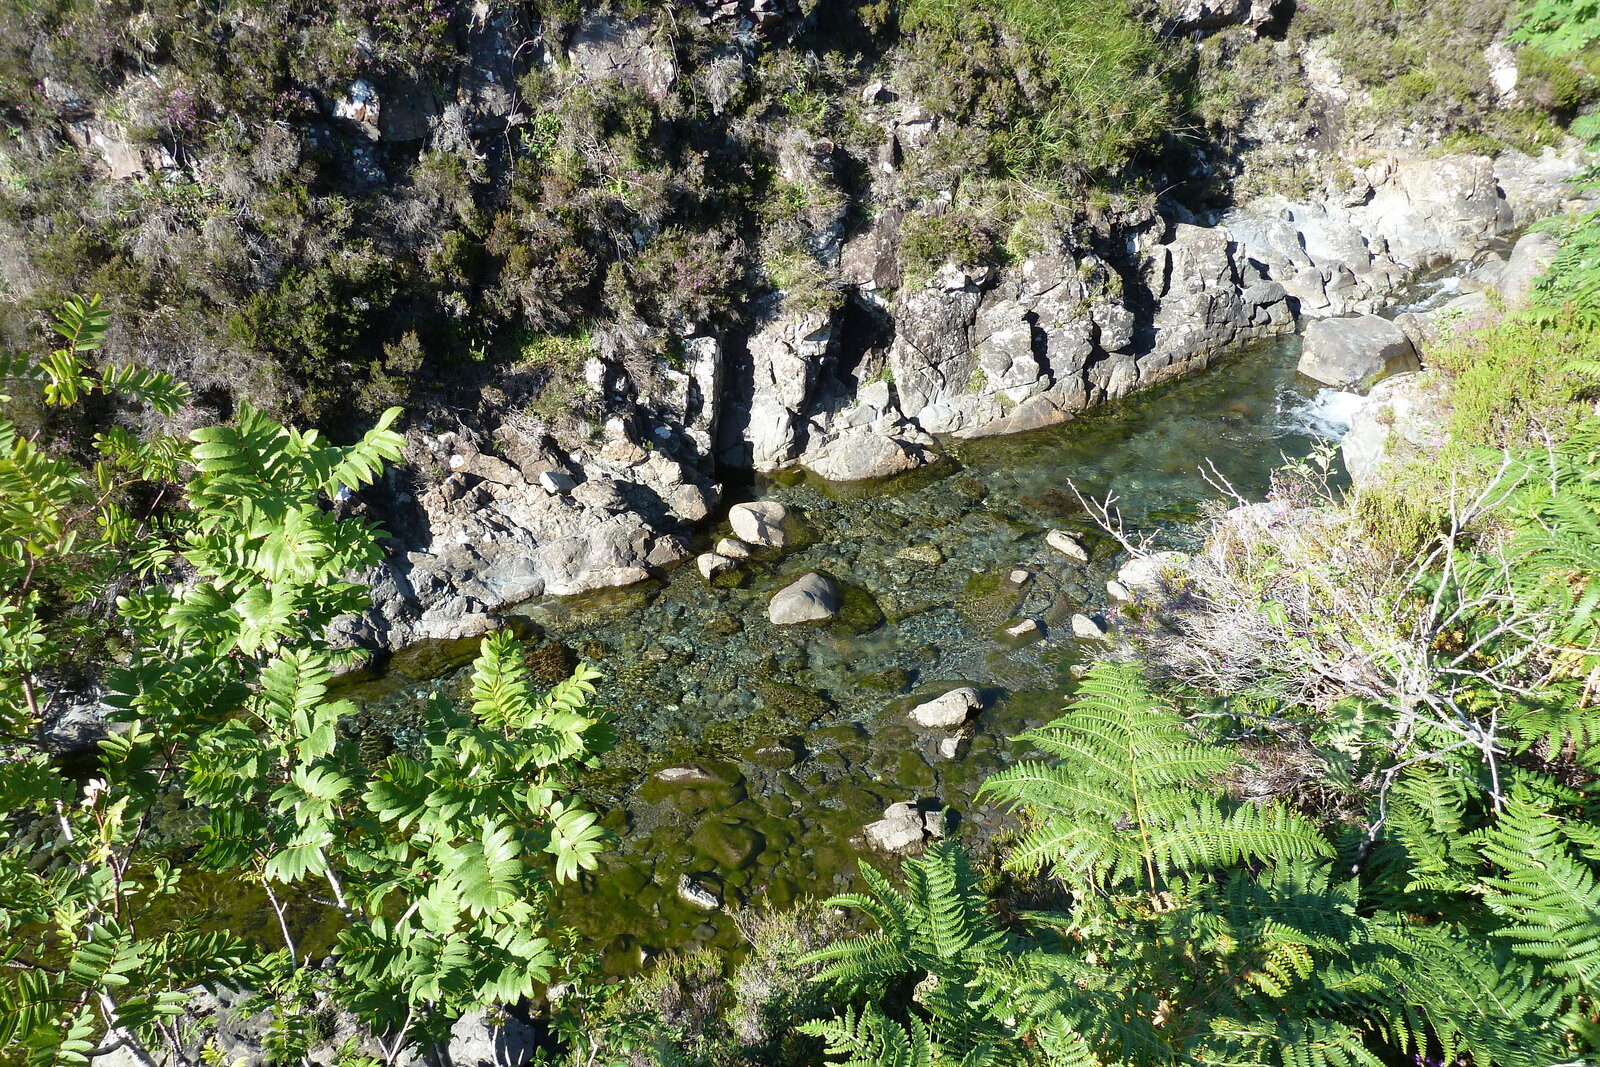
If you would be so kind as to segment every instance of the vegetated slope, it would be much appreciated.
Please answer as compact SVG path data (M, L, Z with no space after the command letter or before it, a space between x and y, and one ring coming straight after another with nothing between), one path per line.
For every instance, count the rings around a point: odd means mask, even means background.
M967 264L1002 263L1074 229L1107 236L1118 218L1148 217L1158 190L1204 205L1231 197L1243 158L1259 158L1239 188L1319 188L1338 162L1283 148L1317 138L1325 150L1358 128L1428 143L1448 134L1527 145L1553 137L1548 115L1573 112L1595 91L1588 67L1523 51L1518 101L1497 101L1487 48L1502 36L1507 3L1470 0L1393 11L1387 4L1149 4L1131 11L1119 0L819 4L777 0L709 5L402 2L382 0L274 4L57 0L8 6L0 16L0 231L10 334L69 292L101 292L115 314L110 354L184 375L217 412L243 397L335 430L397 401L412 410L520 411L566 427L600 414L584 361L598 352L626 368L632 394L647 400L691 333L740 334L761 295L780 291L788 308L836 306L842 241L885 207L910 210L896 249L901 277L915 280L953 254ZM1306 88L1333 69L1347 72L1331 95Z

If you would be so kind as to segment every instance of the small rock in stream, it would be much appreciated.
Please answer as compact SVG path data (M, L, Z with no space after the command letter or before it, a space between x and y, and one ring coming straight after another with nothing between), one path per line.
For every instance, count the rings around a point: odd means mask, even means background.
M910 802L899 802L888 806L882 819L867 825L863 832L866 843L874 849L892 855L910 855L921 851L927 839L944 837L947 816L943 809L925 812L917 804Z
M1084 563L1089 562L1089 555L1087 550L1078 538L1066 531L1057 529L1049 532L1046 536L1046 543L1048 547L1076 561Z
M1108 639L1107 632L1103 626L1094 619L1081 613L1072 615L1071 624L1073 633L1076 638L1083 641L1104 641Z
M700 554L696 560L697 568L704 578L709 581L733 569L738 564L735 559L713 552Z
M713 550L714 554L734 560L744 560L752 558L755 554L755 548L746 542L737 538L725 537L718 540Z
M698 879L683 873L678 881L677 892L679 898L692 907L709 912L719 910L723 902L721 895Z
M909 717L919 726L930 729L953 729L962 726L977 712L982 709L982 701L976 689L969 687L960 687L915 707L909 713Z
M768 615L773 625L793 625L830 620L838 616L842 601L839 591L831 581L812 571L776 593L769 602Z
M1037 635L1040 631L1040 626L1036 620L1028 618L1006 627L1003 632L1010 638L1019 639Z
M776 501L765 500L739 504L730 509L729 520L736 537L752 545L781 549L787 544L788 536L783 524L788 515L787 507Z

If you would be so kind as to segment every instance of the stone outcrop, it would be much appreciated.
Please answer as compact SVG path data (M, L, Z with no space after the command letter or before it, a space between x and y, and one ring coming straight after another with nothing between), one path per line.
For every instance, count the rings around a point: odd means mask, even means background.
M971 438L1055 426L1083 409L1195 370L1245 343L1294 331L1298 322L1369 314L1422 272L1448 260L1482 259L1469 287L1521 297L1551 250L1544 235L1525 237L1503 263L1488 254L1488 242L1565 202L1563 183L1584 161L1578 152L1549 150L1539 157L1381 158L1361 171L1350 194L1313 202L1267 197L1220 214L1126 221L1110 242L1072 234L1005 269L946 263L919 279L902 275L900 235L912 208L890 207L847 243L829 218L806 224L822 261L837 265L847 306L787 306L780 294L759 308L748 337L691 333L681 344L682 358L652 382L634 382L615 351L590 361L589 383L609 398L631 398L628 416L606 423L598 441L565 453L539 435L501 426L492 443L419 434L407 459L420 474L396 527L403 547L375 577L376 610L337 629L347 641L392 646L421 638L471 636L495 624L497 613L524 600L635 582L688 555L688 537L717 503L714 462L766 472L799 465L830 481L850 481L901 474L939 460L941 437ZM1395 325L1368 318L1310 324L1306 346L1306 372L1342 388L1417 367L1417 354L1437 333L1435 317L1407 315ZM761 504L735 507L729 517L742 548L701 557L705 573L719 573L752 550L786 546L784 517L758 514ZM875 97L900 151L918 151L938 123L882 89ZM1169 15L1183 24L1256 19L1255 4L1173 1ZM783 166L803 177L827 165L825 144L801 137L782 146ZM602 63L627 26L619 21L573 39L585 63ZM379 133L397 111L398 91L381 84L375 102ZM617 75L647 91L669 72L642 69ZM1489 307L1480 290L1451 305L1472 315Z
M1392 321L1373 314L1347 318L1319 320L1310 324L1305 331L1303 352L1298 364L1299 372L1321 383L1343 390L1365 390L1383 378L1419 370L1420 366L1413 344L1402 328Z
M1206 367L1215 356L1244 343L1294 331L1295 321L1283 286L1268 279L1244 255L1228 228L1178 224L1169 242L1152 246L1146 253L1144 271L1146 284L1158 303L1153 319L1154 343L1129 366L1111 372L1105 395L1120 396L1131 388L1146 386Z
M807 447L799 464L830 481L853 481L899 474L936 461L935 439L902 416L889 382L877 380L859 388L852 403L838 409L817 411L810 419Z
M606 428L603 444L587 457L565 456L546 439L501 426L498 457L461 434L414 432L408 440L407 463L419 483L385 523L401 540L401 550L371 576L374 608L363 617L340 620L335 631L352 643L396 647L418 640L472 637L494 626L497 612L541 596L569 595L641 581L654 569L688 557L688 533L708 516L719 488L694 466L673 458L665 448L641 448L627 426L616 420Z
M748 385L740 399L739 420L728 425L724 434L723 461L768 472L791 465L805 449L804 431L815 384L834 334L834 320L828 312L814 309L790 314L774 303L761 327L750 337L741 377L748 376Z
M596 81L613 80L641 90L657 100L663 99L671 92L677 73L672 56L654 47L651 27L645 23L631 23L609 16L591 16L584 21L572 35L567 51L567 59L573 69Z
M1506 309L1515 310L1526 306L1532 298L1534 281L1547 271L1560 248L1560 243L1553 233L1536 231L1527 234L1519 239L1494 277L1492 284Z
M172 1054L173 1050L156 1049L158 1064L200 1062L203 1047L213 1049L228 1063L256 1067L273 1061L267 1045L275 1024L272 1011L248 1013L245 1009L255 995L247 990L218 989L214 994L197 987L177 1022L177 1032L183 1035L182 1060ZM533 1026L511 1015L497 1016L480 1009L464 1014L450 1028L447 1037L432 1054L413 1045L393 1060L395 1067L431 1067L444 1062L456 1067L508 1067L529 1062L539 1050L539 1035ZM328 1004L318 1015L320 1026L303 1062L319 1067L328 1067L343 1062L352 1053L384 1060L386 1051L375 1039L366 1020ZM140 1057L124 1046L93 1058L97 1067L145 1067Z

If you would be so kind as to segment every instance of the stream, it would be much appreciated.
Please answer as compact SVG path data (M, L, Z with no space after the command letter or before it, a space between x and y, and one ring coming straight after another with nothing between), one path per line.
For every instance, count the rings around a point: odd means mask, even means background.
M1200 474L1208 461L1247 498L1264 494L1272 469L1343 431L1353 395L1326 389L1296 374L1300 338L1290 336L1237 353L1201 374L1162 385L1053 429L950 445L942 465L885 482L838 486L799 473L758 484L746 496L780 500L790 509L795 536L785 551L754 560L708 584L691 563L639 586L524 606L531 665L543 681L559 680L581 656L604 672L598 703L613 715L621 743L582 779L582 791L619 839L597 873L555 897L561 919L600 947L609 973L629 973L658 952L703 946L734 953L742 941L730 912L856 888L859 860L892 861L863 851L859 832L897 801L938 801L954 809L954 833L979 845L1005 826L1003 813L972 800L983 779L1017 756L1010 737L1054 718L1074 684L1069 668L1093 655L1071 636L1070 616L1103 610L1121 548L1091 522L1071 486L1096 499L1114 491L1129 530L1155 531L1164 547L1192 548L1202 503L1218 496ZM415 737L427 693L463 689L471 642L398 659L386 677L351 695L366 706L365 718L402 748ZM969 745L954 760L939 757L937 736L917 731L905 715L909 707L961 685L975 686L986 700ZM771 626L765 608L773 592L810 570L830 575L846 593L841 618L821 628ZM1087 566L1045 547L1045 534L1056 527L1077 533L1091 552ZM715 911L697 907L678 892L684 877L725 903ZM1043 633L1019 642L1001 632L1019 619L1036 619ZM706 543L729 532L725 521L705 532Z

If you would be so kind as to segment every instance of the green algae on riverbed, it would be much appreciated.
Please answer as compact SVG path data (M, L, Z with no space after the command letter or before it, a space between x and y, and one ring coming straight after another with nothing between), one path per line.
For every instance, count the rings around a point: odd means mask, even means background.
M638 967L642 955L706 944L733 951L740 938L726 910L707 913L678 895L683 878L720 895L729 907L835 892L857 880L860 829L896 801L938 798L958 811L958 832L980 848L1005 818L970 801L981 781L1016 755L1010 737L1055 716L1083 652L1070 635L1070 614L1100 607L1120 548L1094 527L1068 480L1095 497L1116 492L1126 521L1183 547L1201 502L1216 495L1199 473L1208 459L1245 494L1261 494L1281 455L1308 451L1318 389L1293 373L1299 342L1287 338L1058 427L1026 435L956 444L940 466L880 484L837 486L794 471L757 488L795 511L802 536L787 550L740 564L737 582L709 584L689 565L636 587L526 605L522 617L541 634L529 647L548 650L552 641L586 656L606 674L600 701L614 715L621 744L582 785L620 840L596 874L555 895L564 920L606 951L607 968L620 973ZM810 570L831 575L845 591L845 617L831 625L788 628L770 625L764 608L774 591ZM957 685L975 685L987 700L958 759L941 759L935 735L912 728L906 710ZM1068 559L1043 544L1052 527L1075 531L1091 549L1088 566ZM374 719L417 700L431 686L403 681L402 687L367 710ZM1040 622L1042 637L1014 642L999 631L1020 618ZM669 767L706 769L669 787L651 772ZM1020 585L1006 579L1018 567L1030 574Z

